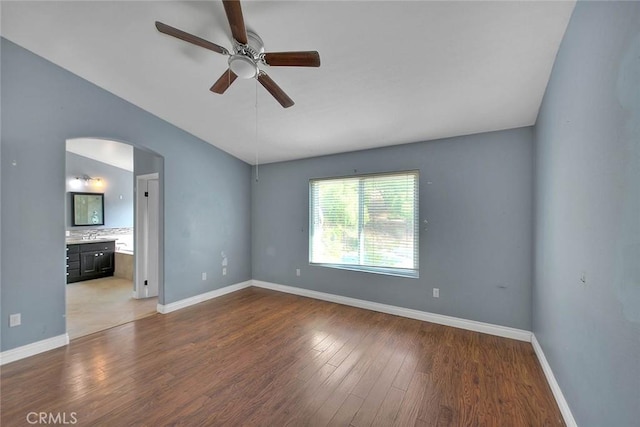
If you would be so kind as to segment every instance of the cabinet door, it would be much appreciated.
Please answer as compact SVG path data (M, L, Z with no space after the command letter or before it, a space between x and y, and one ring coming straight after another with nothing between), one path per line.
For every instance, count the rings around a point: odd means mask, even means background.
M114 268L114 252L110 251L104 251L99 253L99 258L98 256L99 264L98 271L101 273L109 273L113 272Z
M81 275L91 275L99 272L100 262L100 254L99 250L94 252L80 252L80 263Z
M69 269L66 274L67 274L67 283L71 283L75 282L80 281L81 276L80 275L80 270L78 269Z

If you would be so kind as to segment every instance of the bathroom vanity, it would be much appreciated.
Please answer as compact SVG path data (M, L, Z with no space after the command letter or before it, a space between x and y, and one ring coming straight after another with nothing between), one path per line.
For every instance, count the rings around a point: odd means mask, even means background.
M67 283L70 283L110 276L114 276L114 264L115 240L99 239L101 240L68 240L66 248L66 267Z

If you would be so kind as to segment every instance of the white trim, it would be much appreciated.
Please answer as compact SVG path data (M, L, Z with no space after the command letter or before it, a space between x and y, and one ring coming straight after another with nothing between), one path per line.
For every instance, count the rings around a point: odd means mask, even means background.
M569 406L556 379L540 345L534 334L533 333L531 342L537 357L540 363L548 383L550 387L561 412L567 427L577 427L577 424L573 416Z
M141 179L148 180L155 179L159 179L159 173L155 172L157 173L152 173L146 174L136 175L136 179Z
M231 285L211 291L191 297L171 303L165 305L157 304L157 310L160 313L165 314L203 302L233 292L250 287L252 282L247 281Z
M60 347L65 346L69 344L69 337L67 333L65 334L46 339L12 349L0 353L0 366L9 363L41 353Z
M529 331L497 325L438 314L379 303L310 290L256 280L252 280L252 285L254 286L326 301L400 316L473 331L527 342L531 342L532 333Z

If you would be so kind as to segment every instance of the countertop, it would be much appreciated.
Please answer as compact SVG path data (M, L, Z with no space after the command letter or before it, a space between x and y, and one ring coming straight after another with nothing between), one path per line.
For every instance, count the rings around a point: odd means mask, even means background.
M96 239L91 240L73 239L66 239L66 244L83 244L96 243L105 242L116 241L116 239L112 238L98 238Z

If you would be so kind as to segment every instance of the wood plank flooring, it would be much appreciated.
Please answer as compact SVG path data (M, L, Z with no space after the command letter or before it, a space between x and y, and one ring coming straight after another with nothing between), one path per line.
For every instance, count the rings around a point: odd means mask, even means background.
M31 412L73 415L79 426L154 426L169 425L202 426L547 426L565 425L530 344L257 288L249 288L166 315L158 314L72 341L71 345L6 365L1 368L1 426L29 425L25 417Z

